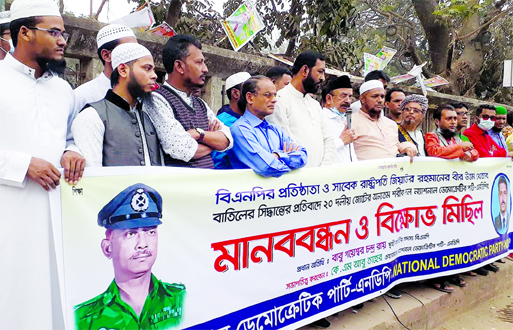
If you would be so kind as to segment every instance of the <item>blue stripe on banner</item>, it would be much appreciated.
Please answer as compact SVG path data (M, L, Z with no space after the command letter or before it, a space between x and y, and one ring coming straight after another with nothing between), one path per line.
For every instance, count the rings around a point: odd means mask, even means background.
M186 329L235 329L239 330L258 329L279 329L338 306L340 310L350 307L352 301L377 292L386 288L397 281L420 276L431 278L438 273L449 271L457 274L456 270L474 266L513 250L513 232L509 234L471 246L424 253L418 253L401 256L388 263L356 272L350 275L338 277L328 281L279 297L266 301L200 324L192 326Z

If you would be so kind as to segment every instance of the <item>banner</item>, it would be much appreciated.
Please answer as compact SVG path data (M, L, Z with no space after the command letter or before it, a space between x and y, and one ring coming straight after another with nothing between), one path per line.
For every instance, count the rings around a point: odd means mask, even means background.
M134 12L128 15L113 21L108 24L121 24L127 26L131 28L145 27L152 27L155 21L153 14L150 7L148 5L142 9Z
M379 70L384 60L380 58L368 53L364 53L364 65L363 74L364 78L369 72L376 70Z
M258 13L258 12L250 1L247 1L240 5L234 13L225 20L221 21L222 26L234 50L237 51L254 38L258 32L264 29L264 25Z
M319 168L304 168L277 178L263 178L248 170L223 171L171 168L114 168L86 169L86 176L74 187L64 184L52 197L54 228L59 232L62 217L62 242L56 242L56 249L62 252L61 283L68 328L73 330L77 321L82 328L124 328L128 327L194 329L294 329L382 294L397 284L464 272L489 263L513 251L511 228L511 159L484 159L473 163L426 158L413 160L399 158ZM118 196L125 188L140 183L150 187L162 196L161 224L144 236L137 230L106 231L98 222L98 214L107 204L117 221L132 220L134 211L139 219L156 216L155 199L141 190ZM151 287L142 287L143 296L132 297L118 286L137 288L139 275L153 274ZM116 197L129 201L121 203L110 202Z
M376 57L381 59L382 61L380 65L379 70L384 70L385 66L386 67L393 57L397 52L395 49L384 46L376 55Z

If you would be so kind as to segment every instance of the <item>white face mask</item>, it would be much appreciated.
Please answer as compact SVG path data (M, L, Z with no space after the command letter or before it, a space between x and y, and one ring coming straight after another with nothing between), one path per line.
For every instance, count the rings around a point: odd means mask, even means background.
M12 40L13 39L10 39L8 40L0 37L0 39L9 43L10 47L9 53L14 54L12 53L14 53L14 46ZM6 50L1 47L0 46L0 50L5 51L3 52L8 53Z
M494 128L495 122L490 119L486 120L485 120L481 118L480 117L480 121L477 126L484 131L487 131L490 130L493 126Z

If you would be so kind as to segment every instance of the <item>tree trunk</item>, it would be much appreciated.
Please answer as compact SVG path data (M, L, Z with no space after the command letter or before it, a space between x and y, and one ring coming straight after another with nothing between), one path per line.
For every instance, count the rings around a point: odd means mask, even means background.
M171 0L170 5L169 5L165 21L172 27L176 29L176 26L180 17L182 5L183 5L183 0Z
M296 46L296 40L299 35L300 31L301 22L301 18L304 13L303 5L300 0L292 0L291 7L288 16L288 22L289 26L288 31L285 35L289 41L287 49L284 56L290 57L292 56Z
M412 4L425 32L429 47L432 66L431 71L436 74L440 74L447 68L448 50L450 42L449 27L438 17L433 14L437 5L437 0L412 0Z

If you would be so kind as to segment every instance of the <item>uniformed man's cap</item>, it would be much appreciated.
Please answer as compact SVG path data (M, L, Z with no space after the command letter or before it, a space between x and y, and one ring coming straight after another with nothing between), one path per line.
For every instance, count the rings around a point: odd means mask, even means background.
M126 188L110 201L98 214L98 225L110 229L124 229L156 226L162 224L161 220L162 216L162 199L160 194L152 188L143 184L139 183Z

